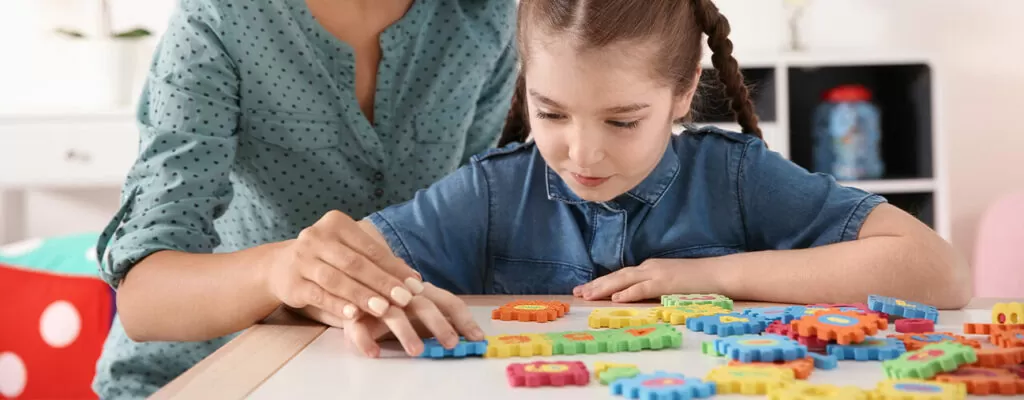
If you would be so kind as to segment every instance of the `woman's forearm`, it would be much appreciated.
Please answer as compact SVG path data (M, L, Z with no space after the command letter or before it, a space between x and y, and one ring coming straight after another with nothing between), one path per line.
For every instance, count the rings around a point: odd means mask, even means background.
M763 301L804 304L834 302L866 302L868 294L880 294L928 304L941 308L960 308L971 299L971 282L965 271L970 271L963 265L951 265L950 256L916 239L893 236L878 236L808 249L752 252L720 257L710 270L717 270L719 285L726 296Z
M208 340L245 329L258 322L278 308L280 304L271 294L265 282L265 269L261 266L275 246L280 245L275 243L232 253L216 254L193 254L174 251L161 251L152 254L135 265L120 284L117 295L118 311L126 333L134 341L195 341Z

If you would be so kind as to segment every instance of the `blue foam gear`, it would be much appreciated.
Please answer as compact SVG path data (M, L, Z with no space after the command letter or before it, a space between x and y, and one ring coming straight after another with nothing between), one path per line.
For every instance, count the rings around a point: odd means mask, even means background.
M686 327L692 331L701 332L714 335L723 336L728 336L748 334L755 334L763 332L768 323L762 318L735 312L734 313L720 314L686 319Z
M788 337L774 334L764 335L745 335L720 338L715 340L715 349L720 353L734 360L745 363L758 362L790 361L807 357L808 351L807 347Z
M868 308L874 311L882 312L891 315L907 318L921 318L930 320L934 323L938 323L938 311L936 307L917 302L907 301L885 296L877 295L869 295L868 300Z
M838 367L838 361L837 357L830 355L824 355L816 353L811 352L807 354L813 359L815 369L830 370L834 369Z
M870 361L883 361L897 358L906 351L904 343L898 339L890 338L867 338L864 342L856 344L849 344L845 345L835 344L829 344L826 348L827 353L841 360Z
M760 307L744 309L743 314L762 318L768 323L778 320L784 323L789 323L794 318L786 312L790 306L777 306L775 307Z
M442 346L436 338L424 339L424 349L420 356L422 358L433 358L437 359L446 358L463 358L473 356L482 356L486 354L488 342L486 340L480 341L468 341L464 338L460 337L460 342L452 349L447 349Z
M662 371L657 371L652 374L643 374L630 378L625 378L614 381L610 386L611 395L617 395L631 399L658 400L662 399L681 400L699 399L710 397L716 394L716 384L712 382L705 382L700 379L688 377L677 373L669 373Z

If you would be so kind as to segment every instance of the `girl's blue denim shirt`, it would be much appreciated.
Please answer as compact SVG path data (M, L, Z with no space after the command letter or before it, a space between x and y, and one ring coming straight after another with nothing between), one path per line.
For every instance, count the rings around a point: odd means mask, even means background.
M456 294L570 294L574 287L621 268L637 265L650 258L690 258L713 257L751 251L798 249L854 240L871 209L886 201L883 197L839 184L829 175L811 173L769 150L763 141L753 136L708 127L672 137L660 162L645 180L628 192L611 201L599 203L585 201L576 196L547 164L532 143L511 145L475 156L468 164L427 189L419 191L413 199L368 216L396 254L421 273L425 280Z

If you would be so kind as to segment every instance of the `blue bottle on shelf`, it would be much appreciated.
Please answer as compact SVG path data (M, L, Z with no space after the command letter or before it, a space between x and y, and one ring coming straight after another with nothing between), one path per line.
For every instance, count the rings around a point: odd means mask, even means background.
M880 156L880 111L871 101L871 92L862 85L843 85L831 89L825 93L824 100L815 110L814 119L813 171L831 174L838 180L852 180L877 179L883 176L885 168Z

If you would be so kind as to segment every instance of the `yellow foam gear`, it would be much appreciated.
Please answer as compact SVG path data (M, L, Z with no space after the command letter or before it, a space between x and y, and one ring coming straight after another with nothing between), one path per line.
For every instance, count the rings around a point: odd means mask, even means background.
M591 328L618 328L653 324L657 322L656 318L651 317L651 311L640 308L595 308L588 317L588 326Z
M696 305L672 306L661 306L652 308L650 316L667 323L674 325L681 325L685 324L687 319L704 316L730 313L731 311L715 305L707 304L694 304Z
M840 386L820 384L812 384L801 381L797 381L783 385L774 387L768 389L767 393L769 400L814 400L818 399L839 400L868 400L870 397L870 393L854 386Z
M553 354L551 341L543 335L528 333L526 334L514 334L491 336L485 337L488 343L485 357L494 358L548 356Z
M594 377L598 378L600 373L612 368L639 368L635 364L603 362L599 361L594 363Z
M961 400L965 399L967 394L966 385L962 383L944 383L933 381L914 379L900 379L896 380L886 380L879 383L875 391L871 393L871 400ZM930 390L921 390L926 388L933 388ZM939 389L938 393L933 389Z
M991 312L992 324L1009 325L1024 324L1024 303L1016 302L1011 302L1007 303L998 303L994 305Z
M768 390L792 383L795 379L793 370L786 368L770 368L750 366L722 366L711 370L705 380L716 383L717 394L765 395Z

